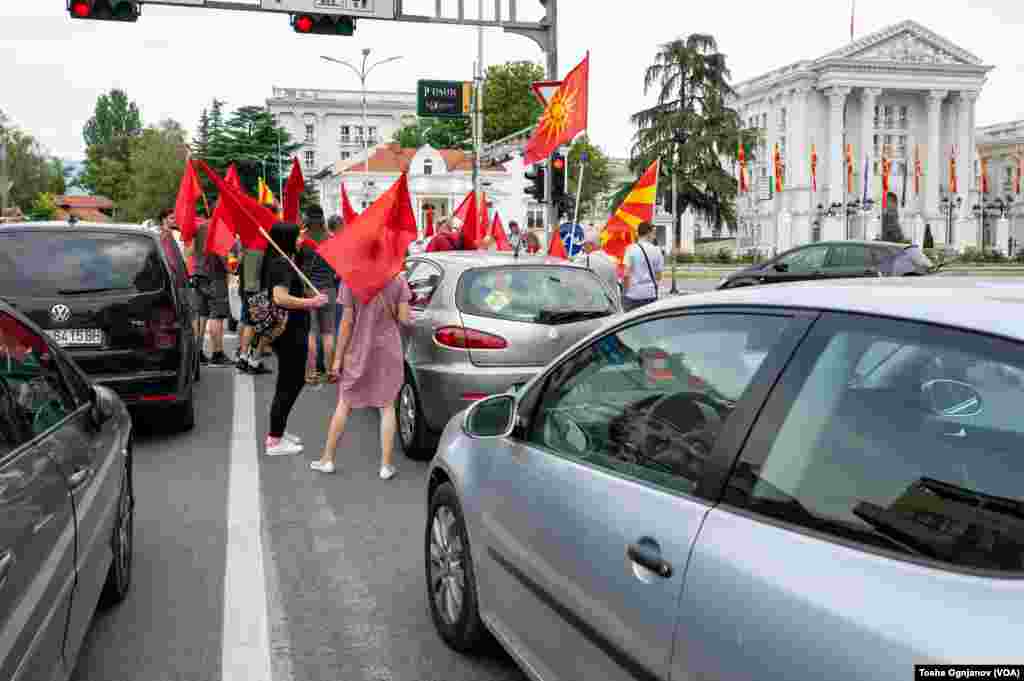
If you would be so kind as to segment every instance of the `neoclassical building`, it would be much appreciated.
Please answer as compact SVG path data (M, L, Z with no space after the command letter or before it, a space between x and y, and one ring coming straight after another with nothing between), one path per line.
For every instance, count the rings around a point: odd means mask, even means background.
M982 161L985 162L988 178L988 209L984 218L984 235L994 240L997 247L1009 254L1017 253L1024 238L1024 196L1019 190L1024 188L1024 178L1018 179L1018 175L1024 174L1024 120L1016 120L977 128L976 146L979 160L976 164L976 173L980 174ZM1012 248L1004 250L1001 244L1012 238Z
M737 199L738 248L770 253L815 240L877 238L882 232L880 161L885 148L892 165L889 190L897 196L896 206L889 200L888 221L897 218L904 236L920 244L929 224L936 246L947 245L958 250L984 245L982 225L971 209L979 200L975 145L976 139L975 106L992 66L914 21L908 20L873 33L819 58L792 64L735 85L737 97L733 104L748 127L761 131L761 143L748 167L752 190ZM772 154L777 144L783 163L783 190L774 191ZM949 196L950 154L956 158L956 193ZM812 187L810 155L813 147L817 155L816 190ZM848 144L853 156L852 191L848 181L846 156ZM914 188L915 152L920 156L919 192Z

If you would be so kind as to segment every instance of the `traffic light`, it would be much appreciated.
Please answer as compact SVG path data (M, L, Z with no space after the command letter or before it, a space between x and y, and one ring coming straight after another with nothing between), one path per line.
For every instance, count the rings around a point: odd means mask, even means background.
M338 16L311 14L300 14L291 16L291 22L295 33L307 34L352 36L355 31L355 18L347 16Z
M544 164L534 164L529 171L523 175L530 182L525 189L525 193L530 196L538 203L545 203L545 171Z
M131 0L68 0L67 8L71 17L77 19L136 22L139 15L139 3Z
M551 202L558 207L560 215L568 212L567 207L570 203L569 197L566 191L566 171L567 163L565 157L556 152L551 158L552 188Z

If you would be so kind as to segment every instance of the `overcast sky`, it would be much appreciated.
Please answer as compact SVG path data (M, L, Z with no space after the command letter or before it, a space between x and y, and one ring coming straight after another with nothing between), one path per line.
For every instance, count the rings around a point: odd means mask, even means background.
M148 6L136 24L70 20L64 0L0 0L0 110L33 134L55 155L79 159L85 153L81 133L99 94L118 86L139 104L146 124L172 117L192 131L202 108L216 95L232 107L265 103L272 86L358 89L358 82L347 69L320 61L319 54L353 59L364 46L380 57L403 55L403 61L382 66L370 77L369 89L414 90L417 78L469 80L476 55L476 31L470 28L362 20L353 38L297 35L290 28L287 15ZM809 0L680 2L676 0L559 0L561 76L591 50L590 136L614 156L626 156L633 131L627 117L643 104L642 74L660 42L697 31L714 34L737 82L798 60L818 57L849 42L850 1L846 0ZM1024 52L1021 48L1024 3L1017 0L975 0L937 3L932 0L857 0L856 33L860 36L908 18L917 21L995 66L977 106L979 125L1024 118ZM543 55L532 41L493 29L485 33L485 64L524 59L543 63ZM538 0L519 0L520 15L542 15ZM418 11L433 0L405 0Z

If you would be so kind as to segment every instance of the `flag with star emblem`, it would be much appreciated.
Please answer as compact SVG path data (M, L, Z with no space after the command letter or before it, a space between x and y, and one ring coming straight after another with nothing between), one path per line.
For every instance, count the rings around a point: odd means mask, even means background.
M637 240L636 227L642 222L653 220L656 199L659 168L659 161L655 160L639 179L600 234L601 248L621 265L627 246Z
M812 142L811 148L810 163L811 171L812 191L817 192L816 176L818 156L817 158L815 145Z
M919 146L915 144L914 169L914 188L915 196L920 195L920 180L922 176L922 165L919 150Z
M588 107L589 51L585 59L569 73L549 101L539 120L535 130L525 147L524 164L531 165L548 158L558 146L569 143L581 132L587 129Z
M956 167L956 148L952 146L949 161L949 192L952 196L958 193L958 187Z

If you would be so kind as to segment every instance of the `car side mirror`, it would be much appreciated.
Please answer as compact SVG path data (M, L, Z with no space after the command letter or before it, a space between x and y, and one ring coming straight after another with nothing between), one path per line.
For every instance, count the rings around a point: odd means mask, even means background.
M783 263L776 263L773 265L773 269L779 272L786 272L789 268L787 264Z
M101 386L93 386L93 397L91 411L91 418L96 426L100 427L113 418L115 411L115 399L112 393L108 389Z
M472 438L481 439L494 439L506 437L510 435L515 426L517 406L515 396L507 394L501 394L482 399L473 404L466 412L463 422L463 431Z
M963 417L975 416L981 413L983 409L983 402L981 396L973 386L959 381L944 379L936 379L924 383L921 387L921 391L924 405L927 410L936 416Z

